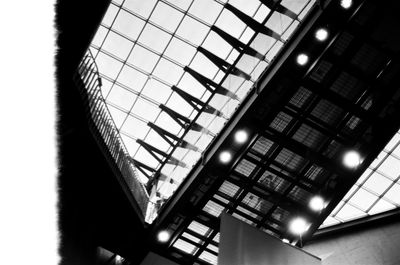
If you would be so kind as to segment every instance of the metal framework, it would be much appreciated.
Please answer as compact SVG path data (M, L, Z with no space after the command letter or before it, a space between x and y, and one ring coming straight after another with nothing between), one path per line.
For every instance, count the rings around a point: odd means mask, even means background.
M374 3L359 1L354 13L337 15L337 5L329 5L273 77L242 117L238 117L236 128L249 128L251 139L243 148L232 144L232 137L227 137L217 149L232 148L234 153L233 162L228 166L218 163L217 154L200 170L194 180L171 207L167 204L161 212L162 216L154 226L154 233L164 228L173 235L167 245L155 245L154 250L182 264L216 264L218 252L219 234L219 214L226 212L276 237L289 239L293 244L299 243L299 237L290 233L288 223L295 216L303 216L310 225L308 232L302 236L307 240L374 159L399 126L399 122L393 123L394 106L399 107L398 89L400 62L397 56L379 46L369 35L376 22L382 19L383 14ZM329 20L332 41L313 48L313 30ZM358 150L365 158L358 169L349 169L343 166L341 157L349 149ZM316 59L303 69L295 65L295 54L311 46L309 56ZM321 212L312 212L308 206L309 200L316 194L323 196L329 205ZM385 133L378 127L388 123ZM377 11L372 15L365 16L371 9ZM372 64L365 65L366 55ZM391 99L391 108L385 104Z

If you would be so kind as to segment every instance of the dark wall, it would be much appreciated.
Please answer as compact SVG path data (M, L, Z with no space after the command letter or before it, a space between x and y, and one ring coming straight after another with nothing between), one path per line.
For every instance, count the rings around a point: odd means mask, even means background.
M73 74L101 20L109 4L109 0L92 0L80 1L65 0L58 1L56 9L57 43L59 48L56 58L58 133L59 183L59 206L60 252L62 259L61 264L95 264L96 246L102 246L124 257L134 260L141 260L146 253L146 246L141 242L146 236L146 230L122 190L88 128L80 96L72 78Z

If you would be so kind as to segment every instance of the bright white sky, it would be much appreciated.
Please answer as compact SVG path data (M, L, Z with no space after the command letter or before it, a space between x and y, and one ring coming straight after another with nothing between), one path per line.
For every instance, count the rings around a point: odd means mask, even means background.
M172 147L147 125L148 121L176 135L182 136L185 131L158 106L162 104L193 120L198 112L170 88L174 85L204 102L210 98L210 92L183 69L186 65L218 84L226 75L205 56L196 50L199 45L231 64L238 58L239 52L210 28L214 25L246 44L253 38L255 32L223 6L227 2L260 23L264 22L271 10L257 0L232 0L228 1L210 0L193 1L189 0L128 0L112 2L92 42L90 49L94 56L103 80L102 92L112 116L130 155L135 159L155 169L160 168L160 163L135 141L139 139L167 153L172 152ZM196 122L212 133L189 131L183 139L199 148L197 152L182 148L177 148L172 156L185 163L186 167L168 164L160 171L168 177L165 182L159 181L157 188L164 197L169 197L186 176L201 156L201 152L205 150L250 90L252 86L299 24L315 1L303 0L284 0L281 4L299 16L296 20L275 12L265 24L281 36L279 41L269 36L258 34L250 46L266 57L263 61L252 56L244 55L235 66L251 76L250 80L230 74L223 83L223 87L234 93L238 99L218 94L212 98L209 105L222 112L222 116L202 112ZM140 172L141 182L146 183L148 179ZM168 182L173 178L174 184Z

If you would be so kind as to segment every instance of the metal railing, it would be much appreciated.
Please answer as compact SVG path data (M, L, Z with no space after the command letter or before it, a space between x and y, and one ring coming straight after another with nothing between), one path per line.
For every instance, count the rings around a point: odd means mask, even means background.
M121 174L126 185L139 207L144 218L146 215L147 208L149 201L149 196L144 185L140 181L134 165L129 161L129 154L121 138L117 128L108 109L101 92L101 79L94 58L88 49L80 64L74 77L74 80L78 87L83 101L90 128L96 140L106 155L108 160L115 164Z

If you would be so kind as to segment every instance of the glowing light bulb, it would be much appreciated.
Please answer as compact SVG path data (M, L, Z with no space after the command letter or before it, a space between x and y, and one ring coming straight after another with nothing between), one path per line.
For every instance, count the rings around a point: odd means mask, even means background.
M343 157L343 162L346 167L351 168L355 168L361 164L361 158L359 153L355 151L348 151Z
M318 196L314 196L310 201L309 203L309 207L314 211L321 211L324 207L324 201L322 197Z
M170 237L170 236L169 232L168 232L164 230L162 231L160 231L157 236L157 240L160 242L164 243L168 241Z
M325 41L328 37L328 32L325 28L321 28L319 29L315 32L315 36L317 40L323 42L321 41Z
M309 58L306 54L302 53L298 55L296 59L296 62L301 66L303 66L308 63L309 59Z
M301 218L302 217L298 217L294 219L290 222L289 230L294 234L298 235L302 235L306 230L307 232L308 226L306 222L305 219Z
M244 130L240 130L235 133L235 141L238 143L243 143L247 141L248 137L248 133Z
M223 151L219 156L220 161L225 164L226 163L230 162L232 158L232 157L231 153L227 151Z

